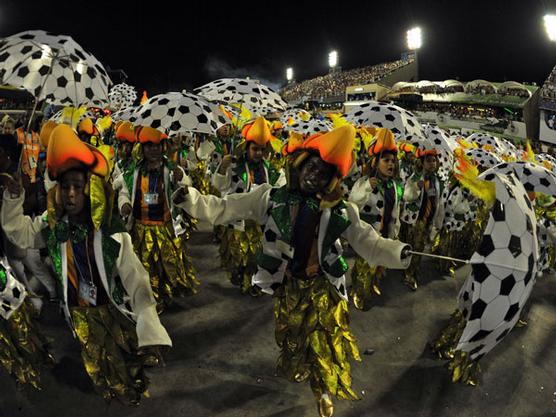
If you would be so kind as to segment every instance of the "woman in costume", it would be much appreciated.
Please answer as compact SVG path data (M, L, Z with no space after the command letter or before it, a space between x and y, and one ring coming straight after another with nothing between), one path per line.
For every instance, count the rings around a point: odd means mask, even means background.
M193 227L193 220L176 212L169 197L178 186L183 186L187 180L183 169L170 163L163 153L163 143L167 136L154 128L143 126L136 129L136 139L141 145L142 159L137 162L135 169L124 176L125 183L131 183L128 197L120 191L119 204L122 217L132 216L133 223L131 233L136 253L149 273L154 294L160 313L175 296L195 294L198 283L191 259L187 254L186 242Z
M344 126L324 134L317 134L304 141L289 141L286 150L288 157L288 185L273 189L269 184L263 184L244 194L230 194L223 198L202 195L193 188L183 189L174 196L176 204L195 217L216 224L229 224L241 219L252 219L263 227L263 246L258 258L258 270L252 281L266 293L274 294L275 302L276 339L281 351L278 361L278 372L295 382L309 381L317 402L320 416L331 416L333 412L332 398L357 399L357 394L351 389L350 358L360 359L355 339L349 327L345 273L349 267L342 256L341 237L345 238L358 254L371 263L379 262L391 268L404 268L409 265L408 246L400 242L380 237L371 226L361 221L355 204L343 202L339 185L352 163L352 152L355 133L353 126Z
M58 183L49 192L48 209L44 216L33 219L23 215L22 204L25 195L18 182L12 180L4 194L0 218L3 229L11 241L21 247L47 248L61 288L62 306L67 321L81 346L81 354L85 368L97 391L107 400L116 398L128 404L139 404L141 394L146 393L148 380L144 373L144 365L157 363L157 358L152 347L171 346L171 342L156 313L156 305L149 282L149 277L133 250L130 235L110 215L106 194L105 180L109 172L108 163L100 151L82 142L68 125L60 125L53 130L50 136L47 158L49 177Z
M238 156L235 161L230 154L223 157L222 162L213 177L213 184L222 196L237 193L246 193L256 186L267 183L278 188L286 182L282 171L278 171L265 159L272 150L271 141L277 139L273 137L266 121L263 117L259 117L252 123L245 125L242 131L243 142L238 145L235 152ZM251 287L251 278L257 271L256 256L260 249L262 237L260 227L254 220L242 219L225 228L221 236L220 253L222 265L229 273L232 284L240 286L242 293L250 293L257 296L257 291Z
M389 129L380 128L375 131L375 137L367 151L372 159L365 175L355 183L350 195L349 200L358 206L361 219L372 226L381 236L393 239L397 239L400 227L399 212L403 194L403 187L397 180L397 148L393 134ZM371 266L362 258L357 256L351 273L352 285L352 295L355 306L359 309L365 310L369 308L371 294L380 295L380 280L384 277L385 268L381 266Z

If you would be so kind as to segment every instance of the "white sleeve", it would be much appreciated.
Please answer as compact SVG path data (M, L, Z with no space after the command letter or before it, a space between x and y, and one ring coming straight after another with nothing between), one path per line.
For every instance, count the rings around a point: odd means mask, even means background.
M363 177L358 179L353 186L348 199L357 206L360 211L366 203L369 197L373 190L371 186L367 177Z
M49 225L43 219L44 216L37 216L33 219L23 214L23 203L25 196L24 190L18 198L11 198L8 190L4 190L2 206L0 213L0 222L4 232L9 241L21 249L27 249L31 248L38 249L46 246L41 231Z
M251 219L257 221L260 225L266 221L267 209L269 204L270 194L272 187L268 184L261 184L250 192L229 194L222 198L211 195L202 195L199 191L189 186L185 201L175 206L183 209L194 218L207 222L213 225L221 225L233 223L233 221Z
M344 233L344 236L355 251L371 265L380 265L394 269L404 269L408 267L411 260L411 256L401 260L401 253L403 249L410 246L400 241L384 238L379 235L372 226L360 220L358 210L354 204L347 202L347 211L348 217L351 223Z

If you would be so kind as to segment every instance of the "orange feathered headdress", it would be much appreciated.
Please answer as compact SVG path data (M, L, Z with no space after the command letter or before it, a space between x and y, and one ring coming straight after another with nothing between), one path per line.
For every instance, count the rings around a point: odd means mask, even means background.
M260 146L264 146L268 143L273 139L275 139L271 132L267 122L264 117L260 116L252 123L248 124L244 126L241 133L244 138L246 142L253 142Z
M146 143L150 143L159 144L163 140L169 138L166 134L155 129L149 126L140 126L136 132L136 138L138 142L142 144Z
M40 131L39 137L42 145L45 149L48 148L49 140L50 140L50 136L55 127L59 126L58 125L55 121L51 120L49 120L43 124Z
M82 119L79 123L78 128L78 132L81 133L85 133L92 136L93 135L98 135L99 133L98 129L97 128L91 119L87 117L87 118Z
M287 155L292 153L296 150L300 148L303 144L304 139L305 139L303 135L297 132L291 131L290 130L289 136L286 143L284 145L282 149L282 153L283 155Z
M53 180L57 180L62 173L70 169L76 168L85 167L92 173L105 178L109 172L109 166L107 161L103 154L96 148L83 142L79 138L70 126L62 124L54 128L51 133L48 148L46 161L49 177Z
M325 133L319 133L311 136L304 141L301 145L296 148L292 145L292 152L298 149L315 150L318 152L322 160L337 167L339 173L343 178L348 174L353 162L353 148L355 140L355 128L350 125L345 125Z
M378 128L375 132L373 140L368 148L368 152L370 156L379 155L384 152L397 152L398 149L396 144L394 135L389 129L385 128Z
M412 144L405 142L401 143L400 142L399 149L402 151L406 153L412 153L415 151L415 147Z
M135 143L137 140L135 129L132 123L128 121L124 121L118 125L115 136L117 139L123 142Z
M417 147L416 156L419 158L429 155L438 156L439 154L437 150L435 149L422 150L418 148Z

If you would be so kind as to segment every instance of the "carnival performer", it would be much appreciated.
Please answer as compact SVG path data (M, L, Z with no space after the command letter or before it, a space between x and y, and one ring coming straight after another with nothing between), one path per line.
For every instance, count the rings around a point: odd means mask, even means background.
M97 391L107 400L116 398L128 404L139 404L141 395L147 391L148 380L144 373L144 363L155 364L158 359L153 347L171 346L171 342L156 313L156 305L149 283L149 276L134 252L130 236L116 220L110 218L111 211L107 206L105 179L108 174L108 163L100 151L82 142L68 125L59 125L51 132L47 156L47 168L51 179L58 184L49 192L48 209L43 216L33 219L23 215L22 205L24 194L18 181L11 181L4 193L0 220L7 237L20 247L47 248L61 288L62 306L66 319L81 346L81 355L85 368Z
M162 312L175 296L195 294L198 283L191 259L187 254L186 242L193 227L193 220L176 212L169 197L175 189L186 184L187 178L182 168L171 164L163 153L163 142L168 136L152 127L142 126L136 129L136 139L141 145L142 158L137 162L135 169L124 174L124 184L131 183L128 200L120 190L119 202L120 212L123 217L132 216L132 238L136 252L150 276L153 292L158 304L158 311Z
M402 219L407 225L407 242L412 245L415 251L422 252L426 244L431 242L442 225L444 216L443 183L436 174L439 165L437 150L433 148L425 150L417 149L417 160L415 171L405 183L403 198L404 199ZM421 260L421 256L413 256L410 267L404 271L404 283L412 290L416 290L418 285L417 274Z
M400 226L399 212L403 194L403 186L397 181L397 146L392 132L384 128L378 128L375 133L374 139L368 150L371 160L364 176L355 183L350 194L349 200L358 206L361 220L371 225L381 236L393 239L398 237ZM381 295L380 280L385 276L385 268L381 266L370 266L362 257L357 256L351 272L352 286L352 297L356 308L364 310L370 308L371 295Z
M271 141L276 139L271 134L268 124L263 117L259 117L252 123L245 125L242 130L243 141L238 144L235 151L236 159L234 160L231 154L224 156L222 162L213 177L213 183L222 196L234 193L246 193L256 186L267 183L273 186L279 187L285 184L285 176L283 171L277 171L265 158L272 150ZM258 295L257 289L252 288L251 279L257 270L256 256L260 249L262 237L260 227L255 221L248 219L242 219L223 230L219 249L222 265L229 273L232 284L240 286L242 293L251 293L251 295Z
M184 188L174 195L176 204L195 217L216 224L230 224L241 219L251 219L262 225L264 238L262 250L258 257L258 270L252 281L266 293L274 295L275 337L281 351L278 361L278 371L290 380L296 382L309 381L317 402L320 416L331 416L333 412L332 398L357 399L357 394L351 389L350 358L360 359L354 336L350 330L345 279L344 275L348 267L342 255L341 237L345 238L354 249L370 263L379 263L394 268L406 268L410 263L409 246L397 241L380 237L371 226L361 221L355 204L343 202L339 185L352 163L352 152L355 133L353 126L344 126L327 133L314 135L303 141L289 141L286 150L288 157L288 184L276 189L269 184L263 184L244 194L229 194L223 198L202 195L193 188Z

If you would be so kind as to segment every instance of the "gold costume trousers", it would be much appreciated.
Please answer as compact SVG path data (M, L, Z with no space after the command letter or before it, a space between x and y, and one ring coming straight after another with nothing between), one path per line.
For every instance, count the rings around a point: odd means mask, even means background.
M246 293L250 290L252 277L257 271L257 264L256 257L262 246L262 234L260 226L256 222L247 220L245 223L245 230L239 230L231 227L227 227L222 230L219 252L220 254L222 267L230 274L230 280L232 284L240 286L242 293Z
M41 389L40 382L40 367L44 364L52 364L53 360L46 348L46 340L39 330L33 318L34 312L34 308L27 298L18 309L11 316L8 320L0 319L0 363L9 374L14 377L18 384L25 385L29 384L37 389Z
M116 398L127 404L135 405L139 403L142 394L146 394L149 379L145 376L143 362L148 357L137 355L137 340L135 324L128 319L111 304L94 307L71 307L70 311L76 335L81 347L81 356L87 373L91 379L97 392L107 401Z
M304 280L286 276L282 286L276 290L274 311L275 319L275 335L277 343L281 350L277 366L278 372L291 381L298 382L309 380L313 393L318 400L324 392L340 399L359 399L351 387L350 358L361 361L355 338L349 327L349 316L347 302L339 296L336 290L324 276L318 276Z
M369 310L372 298L372 297L381 295L380 282L385 274L385 268L381 266L371 266L364 259L357 255L351 273L351 277L352 287L351 292L356 308L363 310Z
M159 305L181 295L188 295L196 293L196 286L200 283L195 276L195 271L191 259L187 254L184 236L176 237L171 222L161 226L145 225L135 222L132 232L132 238L135 251L150 276L150 280L154 296Z

